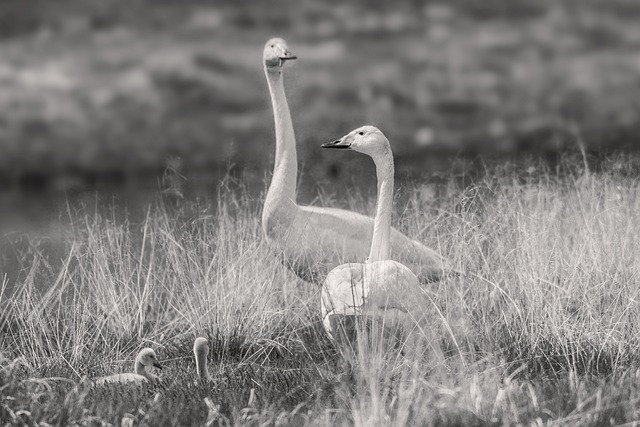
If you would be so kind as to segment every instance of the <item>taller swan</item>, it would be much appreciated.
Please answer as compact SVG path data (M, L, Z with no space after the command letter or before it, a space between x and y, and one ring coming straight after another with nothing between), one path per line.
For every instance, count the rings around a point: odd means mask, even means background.
M428 345L434 356L442 358L442 354L436 337L430 333L432 326L428 323L430 303L424 294L417 277L411 270L401 263L390 259L391 216L393 209L394 167L390 144L381 131L372 126L364 126L353 131L333 143L324 144L322 148L347 149L357 151L369 155L375 162L377 178L377 201L373 229L373 236L370 246L369 256L365 263L350 263L341 265L330 271L326 278L322 291L321 309L325 330L332 339L337 339L338 325L345 325L340 321L358 317L366 319L377 319L386 328L394 324L399 327L407 350L417 349L424 344Z
M371 246L373 219L364 215L342 209L308 206L299 206L296 202L297 164L295 135L283 83L283 66L286 61L296 59L282 38L273 38L266 43L263 55L265 74L268 82L275 122L276 150L274 170L271 183L266 196L262 217L263 231L270 248L283 257L283 262L301 278L312 283L320 284L328 271L346 261L364 261ZM439 280L445 271L443 260L436 252L409 238L392 228L390 232L390 251L395 258L410 266L422 282Z

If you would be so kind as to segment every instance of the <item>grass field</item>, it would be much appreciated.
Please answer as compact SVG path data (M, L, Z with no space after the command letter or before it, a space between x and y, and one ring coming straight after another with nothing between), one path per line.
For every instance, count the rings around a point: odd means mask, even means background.
M640 365L640 309L638 302L640 211L639 187L633 159L609 158L598 171L586 170L581 160L565 159L555 171L536 163L518 170L508 166L489 166L485 176L462 188L445 184L434 199L423 198L420 184L402 188L410 196L397 203L394 225L443 253L463 275L424 287L446 357L444 365L434 366L426 359L413 366L374 354L361 355L359 363L348 369L320 326L319 290L297 280L266 248L259 223L261 202L240 191L221 191L218 199L175 207L160 200L148 208L142 221L116 219L114 214L93 212L89 207L69 213L65 252L61 264L50 261L35 239L21 255L22 269L16 282L3 281L0 311L0 415L3 425L353 425L618 425L640 418L640 389L636 370ZM143 346L154 347L164 365L162 386L91 388L87 378L129 370L136 352ZM209 337L212 383L194 385L195 369L191 349L195 336ZM353 197L336 204L330 197L319 202L371 212L373 200Z
M338 4L283 0L277 4L242 1L67 0L58 2L6 0L0 4L0 423L6 425L546 425L571 426L631 425L640 418L640 244L639 157L615 157L613 149L637 151L640 110L637 94L640 71L639 3L629 0L515 0L396 2ZM348 365L321 328L319 290L295 278L266 247L260 226L263 180L273 163L273 122L260 59L263 42L275 35L284 36L300 60L287 66L286 84L298 141L301 201L373 213L372 165L355 157L323 153L319 146L366 122L380 126L393 142L398 178L394 225L443 254L462 275L424 286L429 312L447 358L443 365L426 358L415 363L368 350ZM91 388L91 378L130 370L137 350L153 346L164 366L161 386ZM134 177L152 182L175 165L175 175L186 175L184 200L164 191L149 205L149 192ZM211 383L197 385L191 348L196 336L209 337ZM217 191L205 187L219 176L227 176ZM26 194L38 215L16 202ZM523 159L522 153L538 155L550 162ZM100 201L84 190L102 190ZM485 165L480 158L504 159Z

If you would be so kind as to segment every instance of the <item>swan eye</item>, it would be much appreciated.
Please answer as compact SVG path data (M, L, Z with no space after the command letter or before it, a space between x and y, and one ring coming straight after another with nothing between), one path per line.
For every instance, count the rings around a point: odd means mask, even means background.
M361 136L365 134L363 133L365 132L362 131L358 132L358 135L362 135Z

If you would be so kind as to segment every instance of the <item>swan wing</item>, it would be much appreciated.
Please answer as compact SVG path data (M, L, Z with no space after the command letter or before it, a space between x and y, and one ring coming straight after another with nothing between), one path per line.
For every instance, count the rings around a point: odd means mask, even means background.
M364 275L364 264L360 263L342 264L330 271L325 280L321 295L321 310L324 328L330 338L335 339L336 318L352 317L361 314L366 302L366 298L368 294L368 290L363 279Z
M373 218L354 212L336 208L306 206L301 209L312 214L309 219L309 223L315 227L328 230L334 239L344 239L346 252L344 262L363 262L369 254L373 230ZM415 240L408 237L396 229L391 227L391 257L400 261L416 274L421 282L439 280L446 271L444 259L434 250Z
M387 260L370 263L353 263L341 265L333 269L327 276L322 291L321 307L324 327L330 337L334 338L335 326L331 319L337 315L341 317L365 315L374 318L401 317L418 318L429 309L424 303L424 296L417 277L409 268L395 261Z
M345 262L364 262L369 254L373 230L373 218L361 214L336 208L305 206L301 208L288 232L288 244L290 248L287 252L292 254L298 249L298 257L304 258L309 270L316 271L320 278L331 269ZM421 282L439 280L445 272L444 261L438 253L392 228L391 233L391 256L407 265L419 278Z
M368 254L370 245L373 226L372 219L363 215L338 209L310 207L306 206L297 208L295 215L283 215L270 223L270 232L266 236L268 244L281 256L286 266L293 270L298 276L312 283L322 284L327 273L332 269L346 262L364 262Z
M351 262L363 262L368 254L370 247L373 229L373 219L369 217L355 212L334 208L305 206L300 208L301 214L296 218L297 226L302 229L309 230L308 234L314 235L333 245L343 246L347 255L360 255L361 259L348 260Z
M364 307L369 290L363 278L364 270L364 264L355 263L338 266L329 273L322 291L322 305L323 315L329 312L336 314L359 314Z
M422 307L423 291L416 275L406 266L398 262L391 260L386 260L365 264L363 279L370 291L366 304L368 311L394 309L406 312L424 311L427 307Z

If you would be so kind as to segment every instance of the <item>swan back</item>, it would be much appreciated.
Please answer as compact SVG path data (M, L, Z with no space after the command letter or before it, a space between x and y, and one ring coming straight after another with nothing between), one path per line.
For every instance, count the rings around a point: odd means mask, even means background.
M140 384L149 382L148 378L144 376L138 374L132 373L124 373L120 374L116 374L99 378L95 380L95 385L118 384Z

